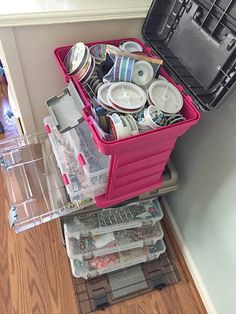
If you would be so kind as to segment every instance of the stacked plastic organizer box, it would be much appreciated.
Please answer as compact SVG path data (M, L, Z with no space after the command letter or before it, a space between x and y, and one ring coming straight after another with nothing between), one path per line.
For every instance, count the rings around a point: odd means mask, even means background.
M64 184L72 202L82 203L82 202L94 197L105 193L108 178L109 162L109 158L98 151L91 137L91 134L85 120L76 126L63 133L60 133L52 117L48 116L44 120L45 127L47 131L52 147L58 166L61 172Z
M83 113L85 119L89 126L93 136L94 141L99 151L106 155L111 155L111 161L107 188L105 194L96 198L96 204L100 207L107 207L160 187L162 180L162 174L177 140L181 136L192 126L199 120L200 116L193 103L192 98L184 93L182 86L176 84L162 67L159 73L177 87L182 94L184 103L181 113L186 119L185 121L153 130L120 140L117 140L109 142L102 139L93 124L91 117L91 108L90 99L83 86L71 76L67 74L63 61L71 46L57 48L54 52L60 68L66 81L72 80L73 81L84 104ZM144 45L140 40L133 38L87 43L88 47L100 43L107 43L117 46L125 40L130 40L138 42L142 46L145 53L150 56L154 56L152 50Z
M64 223L65 240L68 254L70 259L73 276L86 279L99 276L99 275L125 268L130 266L157 259L166 249L163 239L164 234L160 222L163 215L158 199L153 199L145 201L138 202L116 208L110 208L88 214L79 214L68 219Z

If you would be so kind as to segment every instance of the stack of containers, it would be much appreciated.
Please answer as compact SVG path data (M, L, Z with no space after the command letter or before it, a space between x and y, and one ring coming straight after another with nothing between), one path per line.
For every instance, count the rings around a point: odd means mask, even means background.
M73 276L77 278L82 278L86 279L99 276L99 275L156 259L166 250L165 244L163 240L164 234L160 222L163 216L160 204L157 198L144 201L132 203L131 204L115 208L110 208L88 214L79 214L67 219L64 223L64 228L65 240L68 256L70 260Z
M111 156L111 161L109 173L107 189L105 194L96 198L96 204L100 207L106 207L114 205L141 194L158 188L162 183L162 174L168 161L177 139L181 136L192 126L198 122L200 116L193 103L192 98L184 93L183 87L175 83L162 67L159 73L179 90L183 98L183 107L180 113L186 119L179 123L162 127L119 140L109 141L102 139L93 122L91 110L91 105L90 98L82 84L72 75L68 74L64 65L64 60L72 46L68 46L55 49L55 55L61 70L66 81L72 81L74 84L84 104L83 111L83 115L90 128L95 143L99 151L106 155ZM136 42L141 45L145 54L153 57L154 55L151 49L145 46L140 40L133 38L87 43L88 48L97 44L110 44L117 47L124 41L131 41Z

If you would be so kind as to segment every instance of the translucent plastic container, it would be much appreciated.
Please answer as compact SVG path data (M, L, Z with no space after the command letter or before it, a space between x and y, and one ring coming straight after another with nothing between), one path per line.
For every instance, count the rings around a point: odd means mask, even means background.
M40 132L34 134L26 135L7 140L3 141L0 141L0 158L1 166L7 168L13 166L22 162L23 163L34 161L42 157L41 142L46 138L46 134L44 132Z
M111 272L134 265L157 259L161 254L165 252L166 248L165 244L163 240L158 240L155 244L149 245L142 248L137 248L120 252L118 253L113 253L97 257L94 258L88 261L80 261L77 259L70 259L72 273L75 278L82 278L86 279L99 276L103 274Z
M73 259L83 260L90 259L94 257L112 253L116 252L120 252L125 250L137 248L156 243L157 240L162 239L164 235L160 222L156 222L153 224L148 224L141 227L122 230L112 232L94 236L82 237L79 239L72 237L65 236L66 247L68 256Z
M4 146L1 146L0 151L3 161L4 187L10 204L9 219L9 223L12 228L19 232L67 214L84 207L77 204L71 204L62 181L52 150L48 137L46 133L33 134L34 135L17 138L13 140L5 141Z
M73 237L77 239L88 236L93 235L93 236L111 232L133 228L140 227L145 224L153 223L162 219L163 213L158 199L152 199L139 202L135 202L121 207L104 209L88 214L83 214L73 215L73 217L68 217L64 223L64 229L66 237Z
M106 156L98 152L92 139L91 134L87 125L86 122L82 122L75 127L63 133L59 132L53 118L49 116L44 119L45 128L48 134L59 167L63 178L63 181L68 193L73 201L79 202L105 193L108 178L109 164L109 158Z

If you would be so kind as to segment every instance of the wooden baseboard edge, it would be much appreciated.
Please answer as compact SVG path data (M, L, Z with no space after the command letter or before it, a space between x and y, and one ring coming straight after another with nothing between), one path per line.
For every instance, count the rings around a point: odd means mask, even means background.
M217 314L217 312L214 306L209 294L203 281L196 265L190 252L188 248L181 232L175 219L173 214L172 213L169 205L167 199L163 196L162 200L164 207L165 205L166 214L167 214L172 227L172 230L176 239L176 240L184 258L197 289L208 314Z

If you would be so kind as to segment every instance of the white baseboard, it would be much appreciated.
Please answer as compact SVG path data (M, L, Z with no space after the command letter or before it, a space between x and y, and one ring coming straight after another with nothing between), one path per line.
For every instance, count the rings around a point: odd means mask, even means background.
M182 234L172 213L169 205L166 198L162 198L163 202L165 206L165 209L170 221L173 228L173 231L178 244L183 255L194 282L206 309L208 314L217 314L217 312L215 308L208 292L199 272L197 267L189 250L184 239Z

